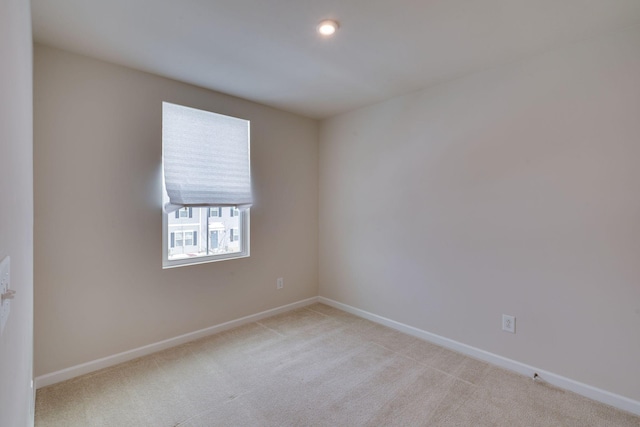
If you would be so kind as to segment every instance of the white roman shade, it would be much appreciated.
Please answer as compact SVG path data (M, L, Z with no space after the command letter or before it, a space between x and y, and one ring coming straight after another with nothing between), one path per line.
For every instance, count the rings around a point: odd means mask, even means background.
M235 206L241 209L249 207L252 202L250 162L249 121L169 103L163 101L163 165L164 183L168 200L165 206L165 211L172 212L182 207Z

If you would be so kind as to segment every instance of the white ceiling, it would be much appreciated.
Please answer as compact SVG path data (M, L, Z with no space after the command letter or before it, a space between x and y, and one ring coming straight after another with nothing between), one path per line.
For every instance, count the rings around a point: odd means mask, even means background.
M432 85L478 70L526 57L557 46L640 23L640 0L265 0L32 0L34 38L38 42L201 86L315 118L323 118ZM332 39L323 39L315 33L316 23L325 18L338 19L342 26Z

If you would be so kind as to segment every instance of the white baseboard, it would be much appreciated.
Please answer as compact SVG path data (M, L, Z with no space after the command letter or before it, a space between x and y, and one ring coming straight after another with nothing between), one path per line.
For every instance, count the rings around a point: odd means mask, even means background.
M640 416L640 402L565 377L510 359L443 337L372 313L323 297L319 297L317 301L355 315L427 341L472 357L524 375L533 378L533 374L537 373L543 381L563 389L571 391L594 400Z
M314 297L303 300L230 321L193 332L185 334L159 342L88 362L44 375L35 378L35 385L37 389L51 385L82 375L125 362L198 339L249 323L253 322L278 314L306 306L314 303L318 301L318 297Z

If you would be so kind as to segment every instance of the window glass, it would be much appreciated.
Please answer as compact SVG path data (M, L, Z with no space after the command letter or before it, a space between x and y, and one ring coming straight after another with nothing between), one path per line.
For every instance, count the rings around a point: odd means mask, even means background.
M243 232L243 223L248 212L230 208L214 207L216 208L192 208L192 221L185 222L181 212L179 219L172 215L166 215L168 232L167 237L168 261L190 260L210 256L224 256L242 254ZM198 238L198 236L208 236L208 239Z

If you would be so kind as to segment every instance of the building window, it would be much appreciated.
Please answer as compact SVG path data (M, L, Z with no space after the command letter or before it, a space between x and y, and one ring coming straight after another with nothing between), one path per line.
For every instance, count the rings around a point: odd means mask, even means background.
M249 207L252 201L249 150L249 121L163 102L163 204L165 211L163 215L163 267L166 268L249 256Z
M189 232L185 233L184 245L187 246L193 246L193 232Z
M175 212L175 218L192 218L193 216L193 210L190 206L189 208L183 208L176 211Z

